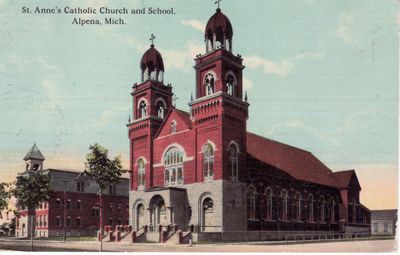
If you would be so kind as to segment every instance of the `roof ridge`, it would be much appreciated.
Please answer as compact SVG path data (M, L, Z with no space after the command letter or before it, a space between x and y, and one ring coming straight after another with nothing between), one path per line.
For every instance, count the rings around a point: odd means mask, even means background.
M251 132L246 132L252 135L254 135L263 139L269 140L269 141L284 145L285 146L293 148L298 150L301 151L311 154L314 156L313 153L307 150L291 145L275 140L259 135Z

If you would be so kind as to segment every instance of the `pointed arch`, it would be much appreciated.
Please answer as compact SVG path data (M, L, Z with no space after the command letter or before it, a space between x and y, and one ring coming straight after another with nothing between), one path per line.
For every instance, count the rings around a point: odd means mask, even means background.
M286 189L282 189L284 190L281 190L280 195L281 210L281 214L280 216L281 220L287 221L288 219L288 203L289 195L287 190Z
M254 185L250 185L247 190L247 194L248 214L248 219L256 219L256 189Z
M266 201L265 206L266 206L265 215L265 219L268 220L272 220L273 218L273 192L271 187L267 186L264 193Z
M239 151L239 147L236 142L232 141L231 141L228 148L229 158L230 174L231 180L236 181L238 181L238 165Z

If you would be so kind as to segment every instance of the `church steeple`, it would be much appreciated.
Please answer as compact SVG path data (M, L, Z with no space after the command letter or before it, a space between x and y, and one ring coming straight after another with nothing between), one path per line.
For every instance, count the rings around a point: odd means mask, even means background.
M207 23L205 31L205 35L206 51L207 53L216 49L220 48L224 48L232 53L232 43L233 31L232 26L230 21L221 11L219 7L219 0L218 3L218 7L215 14L211 17Z
M141 60L140 65L142 77L141 76L141 81L143 82L149 79L154 80L159 82L163 82L164 68L163 58L162 57L155 47L154 42L155 37L152 33L150 39L151 43L150 48L145 52Z
M196 80L196 97L189 104L191 108L192 119L194 126L197 130L207 130L207 132L198 136L198 141L205 141L210 137L214 138L215 146L222 149L214 155L217 162L218 158L223 162L230 162L232 157L238 158L241 166L231 165L226 163L222 163L222 171L215 173L214 179L222 178L228 180L233 180L237 181L244 174L243 170L237 169L245 169L245 153L238 153L238 151L246 152L246 122L248 118L248 108L249 104L243 100L243 88L242 84L244 67L241 56L232 54L232 43L233 31L231 23L227 17L222 13L220 8L217 8L216 13L212 15L207 24L205 32L206 50L206 54L197 56L195 60ZM197 149L201 151L202 147Z
M42 170L43 168L43 162L45 159L43 155L36 144L36 141L30 150L29 150L23 159L25 160L25 163L26 171L35 171Z

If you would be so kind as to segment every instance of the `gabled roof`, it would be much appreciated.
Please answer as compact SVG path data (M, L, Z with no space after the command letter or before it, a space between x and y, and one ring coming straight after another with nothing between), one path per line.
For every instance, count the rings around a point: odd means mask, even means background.
M190 119L190 113L181 110L175 109L177 108L172 107L168 112L163 122L155 136L156 137L162 136L170 133L169 127L168 125L168 130L165 129L166 123L171 123L173 119L174 119L181 124L176 127L181 130L184 129L191 129L192 127L192 123Z
M247 153L257 159L284 171L295 179L306 181L318 184L336 187L337 185L336 180L332 175L332 171L319 160L311 153L307 151L285 144L259 136L248 132L247 135Z
M359 186L358 180L356 176L356 174L354 170L346 170L344 171L335 172L334 171L333 176L337 181L337 186L340 187L346 188L350 186L351 184L352 178L354 177L356 182L355 184Z
M30 149L23 159L25 160L25 161L30 159L45 160L45 159L43 155L37 146L35 142L33 146L31 149Z

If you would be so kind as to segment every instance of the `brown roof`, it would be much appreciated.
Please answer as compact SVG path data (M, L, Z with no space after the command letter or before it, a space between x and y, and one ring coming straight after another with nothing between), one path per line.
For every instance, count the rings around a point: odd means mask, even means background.
M355 171L353 170L346 170L344 171L336 172L332 173L334 178L335 178L337 182L337 186L342 187L349 187L352 176L355 175Z
M337 185L336 180L332 175L332 171L320 161L311 153L307 151L285 144L259 136L248 132L247 135L247 152L253 157L268 164L284 171L294 178L296 179L310 182L325 185L336 187Z

